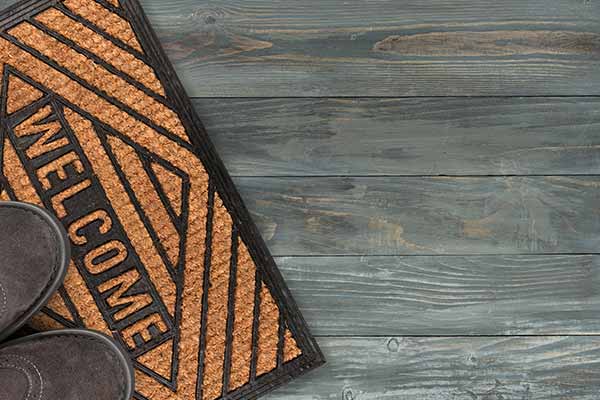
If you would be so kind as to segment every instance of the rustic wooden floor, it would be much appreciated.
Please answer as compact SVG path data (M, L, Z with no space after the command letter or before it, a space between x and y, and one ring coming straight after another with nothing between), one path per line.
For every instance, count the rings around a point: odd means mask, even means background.
M325 367L272 394L269 399L407 399L465 400L600 399L600 96L600 37L600 2L585 0L218 0L144 0L144 4L222 156L233 175L329 361Z
M600 96L600 14L600 1L583 0L141 0L148 15L246 201L328 359L328 365L271 394L269 399L404 399L418 400L599 399L600 387Z
M328 365L273 393L268 399L411 399L461 400L598 399L600 391L600 202L600 96L600 35L600 2L584 0L142 0L144 6L209 131L261 229L328 360Z

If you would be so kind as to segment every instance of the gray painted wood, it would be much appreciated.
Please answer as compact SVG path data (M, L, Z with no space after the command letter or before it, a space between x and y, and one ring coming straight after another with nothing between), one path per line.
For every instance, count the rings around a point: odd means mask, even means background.
M270 395L267 399L284 399L401 400L545 400L551 399L562 400L573 399L596 400L600 391L600 376L598 370L600 366L600 337L596 336L581 337L533 337L525 338L503 337L405 338L321 338L320 343L329 362L321 369L298 379Z
M600 98L434 98L370 99L194 99L195 107L231 174L249 176L353 175L491 175L506 174L523 175L600 174Z
M600 4L594 1L534 0L427 0L384 0L362 1L330 0L282 1L260 0L245 1L233 0L142 0L143 5L191 95L201 97L235 96L399 96L600 94Z
M538 256L468 256L356 257L285 257L275 259L312 330L316 335L358 336L379 335L532 335L597 334L600 330L600 257L588 255L569 256L542 255Z
M600 247L600 213L599 208L600 176L578 177L551 177L540 177L456 178L444 177L422 178L415 177L341 178L236 178L238 187L272 252L277 255L348 255L465 254L576 253L597 252Z
M287 257L277 259L313 330L322 335L376 335L381 337L320 337L329 364L281 389L268 398L305 399L414 399L418 400L597 399L600 336L542 337L403 337L399 335L598 334L598 255L448 256L454 254L598 252L598 177L548 177L530 178L376 178L238 179L242 192L275 254L441 254L446 256L377 257ZM268 0L141 0L190 94L197 97L303 96L598 95L600 78L600 5L594 1L440 0L418 1ZM258 175L598 174L598 99L483 98L479 99L330 99L202 100L195 103L232 172L237 175ZM0 0L0 7L15 1Z
M196 97L353 96L536 95L599 95L600 88L600 3L587 0L528 0L427 0L377 0L358 2L339 0L274 1L268 0L241 1L237 0L141 0L142 4L189 94ZM15 0L0 0L0 6L12 5Z

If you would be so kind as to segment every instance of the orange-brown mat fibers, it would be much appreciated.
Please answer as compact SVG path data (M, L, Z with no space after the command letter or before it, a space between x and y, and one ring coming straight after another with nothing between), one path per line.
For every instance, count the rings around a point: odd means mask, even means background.
M204 131L139 6L134 0L25 0L1 14L0 59L3 72L0 144L0 199L25 201L47 207L63 222L73 245L73 257L64 285L31 324L41 330L83 326L111 335L130 353L136 369L136 398L152 400L184 399L253 398L303 372L322 364L323 358L256 229Z

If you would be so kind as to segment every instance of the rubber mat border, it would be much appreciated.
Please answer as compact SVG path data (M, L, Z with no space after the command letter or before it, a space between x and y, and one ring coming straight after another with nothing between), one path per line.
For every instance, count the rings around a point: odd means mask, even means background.
M324 357L297 306L263 239L254 223L221 159L218 155L182 84L161 45L159 40L141 6L137 0L120 0L120 5L125 11L137 37L164 88L166 97L177 112L188 134L196 154L203 163L209 175L215 182L224 203L228 209L247 245L249 252L272 292L281 312L287 320L289 328L302 351L299 357L278 367L264 376L257 377L255 381L221 398L234 400L257 397L266 393L300 375L320 366L325 363ZM0 29L5 30L48 8L61 2L58 0L23 0L0 11ZM256 338L253 338L253 347L257 347Z

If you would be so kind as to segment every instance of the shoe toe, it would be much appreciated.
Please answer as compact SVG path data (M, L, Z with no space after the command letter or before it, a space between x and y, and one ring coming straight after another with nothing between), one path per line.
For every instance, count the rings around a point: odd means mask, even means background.
M5 338L21 326L37 311L43 306L62 281L68 264L69 254L69 244L63 229L56 220L45 211L37 207L21 203L0 203L0 339Z
M126 357L112 340L94 332L74 330L41 333L9 343L0 349L0 370L4 369L16 375L20 373L26 376L26 386L19 380L4 380L0 373L0 387L10 388L14 392L26 390L31 399L50 399L73 400L87 399L102 400L129 400L133 393L133 376L131 366Z

